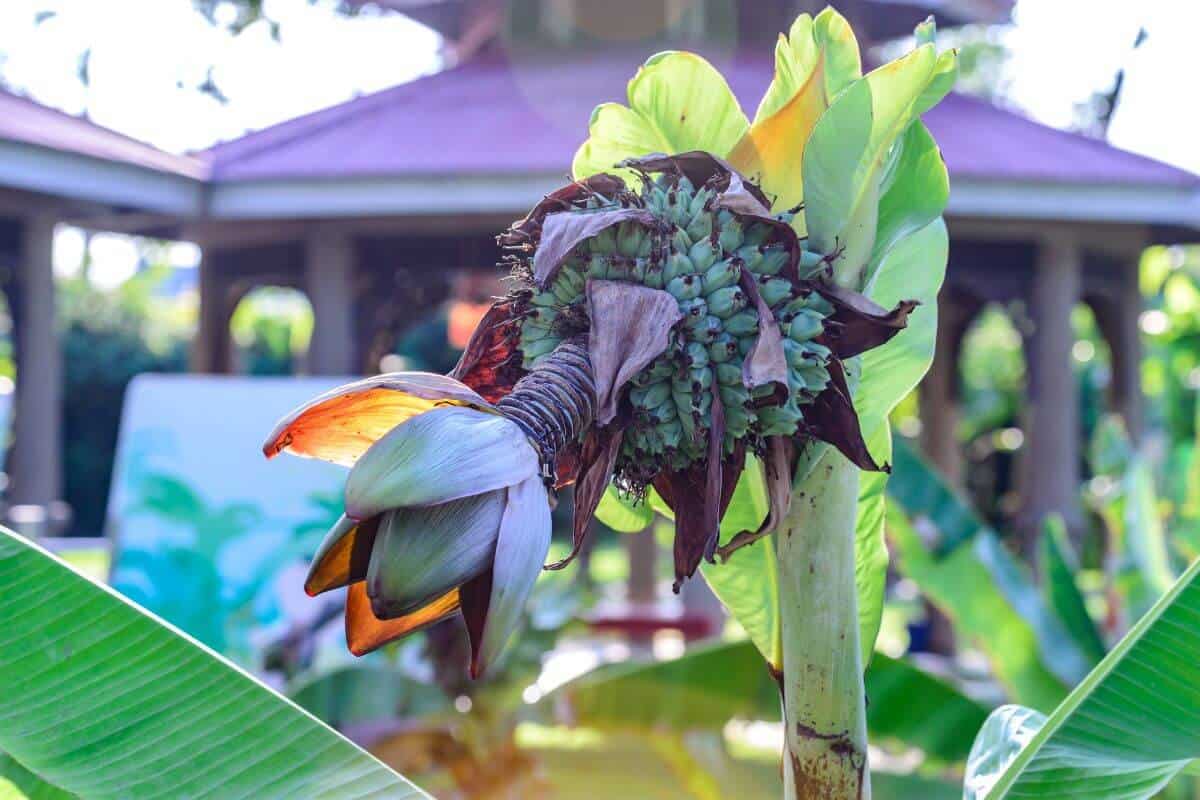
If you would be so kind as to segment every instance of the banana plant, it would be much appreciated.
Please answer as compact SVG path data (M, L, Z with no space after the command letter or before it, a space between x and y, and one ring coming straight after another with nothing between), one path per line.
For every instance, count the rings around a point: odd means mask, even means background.
M919 27L913 52L864 75L857 42L846 20L829 8L815 16L801 15L777 44L775 75L751 121L717 70L695 53L664 52L648 59L628 85L628 103L598 106L572 165L575 181L552 192L498 238L513 268L510 292L491 306L450 377L403 372L341 387L288 414L268 437L263 452L322 458L349 466L344 515L316 554L307 587L312 594L348 586L347 620L351 649L360 654L451 614L462 613L471 639L473 677L502 658L549 547L549 492L575 483L574 550L555 570L577 554L608 483L640 498L652 491L674 514L675 589L707 563L710 582L740 550L759 549L729 572L729 581L763 587L731 608L748 627L769 626L755 637L778 680L786 719L785 796L855 797L870 793L862 672L879 626L884 569L882 493L890 450L887 414L921 377L932 359L937 295L948 256L942 215L948 194L945 167L920 117L948 94L957 74L956 55L935 50L932 21ZM747 453L761 453L768 512L723 542L719 530L748 462Z
M300 708L204 646L16 534L0 529L0 681L0 797L56 798L74 796L90 798L265 797L421 798L422 791Z

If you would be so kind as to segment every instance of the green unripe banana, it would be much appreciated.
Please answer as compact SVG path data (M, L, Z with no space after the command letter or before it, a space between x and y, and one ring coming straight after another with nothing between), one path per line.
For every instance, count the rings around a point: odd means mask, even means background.
M527 341L522 338L521 348L524 359L527 363L547 354L553 350L562 342L561 338L554 336L548 336L532 341Z
M553 308L559 305L559 301L551 291L543 291L532 296L531 302L534 306L550 308Z
M734 336L741 338L758 332L758 322L757 313L752 309L746 309L731 316L725 320L724 327L725 331Z
M664 270L662 264L654 261L649 261L646 266L643 281L644 285L653 289L661 289L665 286L664 277Z
M617 240L616 231L618 226L610 226L603 229L589 240L589 248L591 253L596 254L610 255L615 253L617 248Z
M805 250L800 253L798 266L801 278L808 278L820 270L824 263L824 257L821 253Z
M747 298L739 286L730 286L711 293L707 297L710 313L722 319L727 319L743 310L747 304Z
M713 380L713 371L705 366L704 368L692 369L688 372L692 390L694 396L699 395L703 392L707 392L711 388Z
M713 218L711 214L707 212L703 212L696 215L687 226L686 231L688 236L694 243L711 237L713 230Z
M736 251L743 245L744 239L744 230L741 222L735 219L730 219L729 221L722 224L721 232L718 238L718 243L722 249L727 253Z
M738 352L737 340L726 332L721 332L709 346L708 351L710 362L716 364L723 363L732 359Z
M793 435L803 418L803 413L793 398L789 397L788 402L781 406L770 406L758 409L757 415L761 436Z
M805 342L820 335L824 331L822 318L815 313L807 309L796 314L788 324L787 335L790 339L799 342Z
M735 256L740 259L749 270L756 273L761 272L761 266L763 259L763 251L758 245L745 245L735 250Z
M741 384L735 385L719 384L718 388L718 392L727 415L735 408L745 408L748 404L750 400L749 392Z
M684 314L684 325L690 327L701 324L700 323L707 313L707 304L705 300L699 297L679 302L680 311Z
M765 303L769 306L773 307L788 300L792 296L793 288L790 282L783 278L769 278L759 281L759 291Z
M704 274L704 292L708 294L737 284L741 273L741 264L736 258L728 258L715 262Z
M594 255L589 259L585 277L588 279L607 280L609 273L610 258L602 255Z
M671 392L671 386L669 382L664 380L644 387L635 387L629 391L630 402L635 406L646 409L654 408L669 400Z
M701 274L705 273L715 262L719 253L712 245L710 241L704 239L697 242L689 248L688 255L696 271Z
M700 296L703 285L698 275L681 275L671 280L667 285L666 290L679 301L685 301L694 299Z
M705 367L709 364L709 355L708 348L698 342L692 342L688 343L685 349L685 363L689 369L693 369Z
M776 275L780 273L783 267L787 264L789 257L787 250L780 246L774 246L763 249L762 259L756 271L762 274L769 275Z
M644 228L640 224L629 221L621 223L618 227L617 238L617 252L621 255L631 258L636 256L647 234Z
M689 238L687 234L683 228L676 228L671 237L671 246L676 252L687 253L692 246L693 240Z
M743 384L743 378L741 366L732 362L724 362L714 365L714 368L718 382L722 385L728 385L730 386Z
M686 254L680 253L672 253L667 259L663 268L663 275L664 285L666 285L676 278L685 275L689 275L696 274L697 271L694 264Z

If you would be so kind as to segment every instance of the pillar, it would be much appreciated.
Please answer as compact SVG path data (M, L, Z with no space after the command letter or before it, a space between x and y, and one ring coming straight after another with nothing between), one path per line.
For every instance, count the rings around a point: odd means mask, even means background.
M958 382L958 343L962 334L960 320L965 314L943 290L938 299L938 324L934 358L930 368L919 387L919 406L921 426L920 442L925 455L950 483L961 486L963 478L963 455L957 435L960 416Z
M52 251L56 219L48 214L26 218L23 225L21 253L17 271L20 309L17 318L18 359L15 392L9 499L12 505L45 506L60 499L62 490L61 453L61 409L62 387L61 347L57 336Z
M232 313L230 278L221 271L219 254L204 249L199 269L199 298L198 329L192 352L192 368L194 372L224 374L231 372L230 320Z
M317 230L306 240L305 286L314 314L314 326L308 354L308 370L314 375L348 375L361 371L355 361L354 299L353 284L355 260L354 242L347 233Z
M657 599L657 575L658 543L655 536L654 525L652 522L647 528L639 532L624 535L629 565L629 575L627 589L627 599L630 604L654 604Z
M1072 352L1074 341L1071 314L1080 298L1082 262L1080 245L1066 232L1054 232L1040 243L1030 294L1033 329L1026 356L1028 369L1028 420L1025 442L1022 509L1019 521L1025 531L1030 553L1046 514L1060 512L1071 529L1078 530L1081 524L1078 496L1080 485L1080 441L1078 391L1073 369Z
M1114 313L1109 337L1112 365L1111 400L1114 411L1121 415L1132 440L1137 442L1142 433L1141 345L1139 323L1142 306L1142 299L1138 281L1137 261L1122 270L1119 294L1113 298L1112 309Z

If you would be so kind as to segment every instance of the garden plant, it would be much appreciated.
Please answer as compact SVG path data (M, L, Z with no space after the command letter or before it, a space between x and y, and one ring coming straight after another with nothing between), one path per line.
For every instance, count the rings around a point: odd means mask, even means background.
M920 709L950 708L957 728L979 724L982 707L886 658L870 673L887 705L868 713L865 677L881 622L886 568L885 520L903 534L909 521L884 505L893 450L887 415L919 382L933 358L938 293L947 263L947 172L921 117L951 90L957 73L955 52L937 52L932 22L918 27L911 52L864 75L858 45L846 19L829 10L799 17L777 44L774 78L750 120L715 67L693 53L669 52L652 56L629 82L627 103L598 106L573 164L573 181L551 193L499 237L511 274L510 290L487 313L451 375L391 372L334 389L286 416L268 436L263 452L325 459L348 467L343 514L315 553L305 586L310 595L345 588L346 644L361 655L458 613L466 623L472 678L500 668L540 572L564 568L581 549L594 516L673 519L675 589L700 572L746 633L751 644L727 644L654 667L665 685L752 674L734 714L781 702L783 795L788 798L869 798L868 731L919 736L923 747L961 759L966 743L915 731L889 712L911 698L886 692L880 674L911 688ZM0 797L259 797L407 797L422 792L324 725L213 653L15 535L3 533L0 544L0 659ZM965 797L1149 797L1200 754L1200 704L1194 667L1200 655L1200 584L1193 565L1108 652L1073 675L1080 687L1037 710L1005 705L985 722L967 763ZM579 707L602 719L613 693L650 715L646 683L599 675L567 691ZM556 494L574 485L573 551L562 561L547 564ZM730 716L714 706L706 725Z

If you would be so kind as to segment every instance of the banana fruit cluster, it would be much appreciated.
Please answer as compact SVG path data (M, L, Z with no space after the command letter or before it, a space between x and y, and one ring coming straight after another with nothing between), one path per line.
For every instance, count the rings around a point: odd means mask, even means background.
M519 344L525 369L530 369L559 345L568 331L564 321L578 316L585 305L585 286L592 279L630 282L669 292L677 301L684 318L676 325L671 346L634 378L628 395L635 417L622 442L622 461L639 465L649 477L666 468L679 471L706 456L714 384L725 415L724 452L730 453L737 439L796 434L804 419L803 409L828 383L830 350L818 341L834 308L814 290L798 290L782 273L790 257L775 227L762 221L745 221L727 210L713 208L716 192L706 187L697 188L684 176L665 175L646 182L639 201L659 222L658 230L635 221L620 222L577 244L546 289L534 295L522 320ZM743 268L749 271L759 293L781 327L789 370L787 400L780 405L773 384L748 390L743 382L743 363L759 334L759 313L742 284ZM584 208L564 213L584 213L620 207L620 201L592 195ZM822 267L822 255L803 251L799 267L802 279Z

